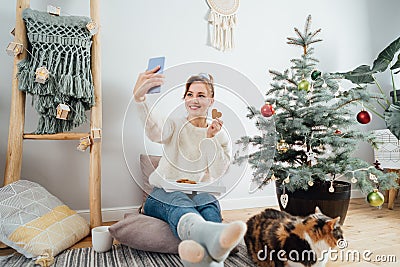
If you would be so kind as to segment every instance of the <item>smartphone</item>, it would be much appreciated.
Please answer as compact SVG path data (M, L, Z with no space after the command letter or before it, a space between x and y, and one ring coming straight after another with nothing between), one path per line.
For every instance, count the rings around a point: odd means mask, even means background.
M149 70L153 69L158 66L160 66L160 69L156 72L162 74L164 70L165 58L166 57L156 57L154 58L150 58L148 63L148 67L147 70ZM161 86L157 86L152 88L146 93L151 94L156 93L160 93L161 90Z

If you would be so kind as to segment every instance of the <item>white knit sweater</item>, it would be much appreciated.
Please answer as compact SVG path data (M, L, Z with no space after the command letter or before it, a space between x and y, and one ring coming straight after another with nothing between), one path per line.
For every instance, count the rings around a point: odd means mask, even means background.
M152 141L163 144L163 155L156 170L149 176L149 184L160 188L162 179L174 181L185 178L199 182L212 181L221 177L226 171L231 161L231 144L229 140L228 135L223 128L212 138L206 138L207 128L194 127L185 117L177 118L158 119L154 114L150 113L146 102L137 103L137 108L140 118L143 123L147 137Z

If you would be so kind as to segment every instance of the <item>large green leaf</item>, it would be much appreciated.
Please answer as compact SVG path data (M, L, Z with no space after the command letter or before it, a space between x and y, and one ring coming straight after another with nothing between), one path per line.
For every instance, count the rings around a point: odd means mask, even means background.
M400 37L394 41L381 52L380 52L378 56L375 60L373 64L373 66L371 70L375 72L381 72L385 71L393 59L396 53L399 51L400 47Z
M395 63L390 69L393 70L400 68L400 54L399 54L396 62Z
M362 65L351 71L343 73L335 73L342 75L345 79L349 80L354 83L357 84L373 83L374 81L372 74L376 73L371 71L369 66L367 65Z
M400 106L395 104L391 104L387 110L384 113L385 120L387 127L392 133L394 135L399 139L400 139Z

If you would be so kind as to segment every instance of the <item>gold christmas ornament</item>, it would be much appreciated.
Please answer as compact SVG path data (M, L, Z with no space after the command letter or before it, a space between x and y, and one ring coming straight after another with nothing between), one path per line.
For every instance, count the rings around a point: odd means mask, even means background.
M284 139L281 139L277 145L277 149L279 153L284 153L288 151L289 147L289 146L285 141Z
M384 195L377 190L379 189L374 189L372 193L371 191L367 196L367 199L368 203L372 206L377 207L381 206L384 202Z

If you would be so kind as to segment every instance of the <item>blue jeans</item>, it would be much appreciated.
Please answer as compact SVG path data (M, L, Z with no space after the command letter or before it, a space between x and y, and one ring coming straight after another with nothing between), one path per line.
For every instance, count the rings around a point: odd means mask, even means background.
M177 227L180 217L187 213L195 213L200 215L207 221L218 222L222 222L221 209L218 200L212 195L208 193L201 193L196 195L192 198L182 192L177 191L173 192L166 192L164 189L155 187L147 198L144 205L144 214L160 219L168 223L175 236L179 237L177 231Z

